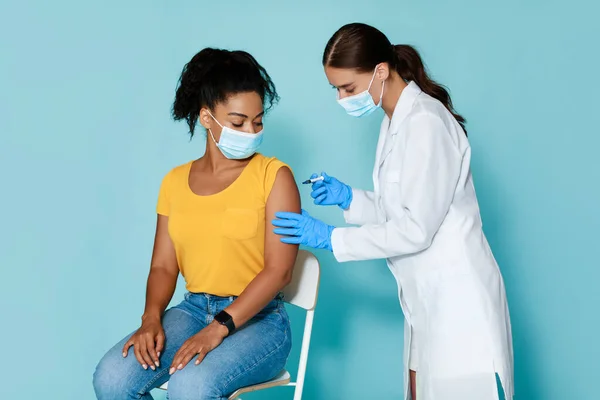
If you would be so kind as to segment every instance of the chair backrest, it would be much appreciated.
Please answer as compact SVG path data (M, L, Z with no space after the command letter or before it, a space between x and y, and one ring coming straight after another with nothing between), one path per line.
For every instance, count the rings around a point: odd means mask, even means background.
M307 310L311 310L315 309L318 293L320 269L318 260L313 254L307 251L300 250L294 267L293 278L289 285L283 290L284 296L284 300L289 303Z
M295 386L294 400L301 400L302 396L306 371L314 314L318 293L320 273L319 262L313 254L307 251L300 250L295 263L292 281L283 291L284 295L284 300L288 303L302 308L306 310L306 316L299 361L298 372L296 382L289 385Z

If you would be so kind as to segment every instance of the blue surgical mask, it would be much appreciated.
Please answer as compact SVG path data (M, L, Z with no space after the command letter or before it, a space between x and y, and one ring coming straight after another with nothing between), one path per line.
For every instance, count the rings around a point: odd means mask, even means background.
M234 130L228 127L225 127L219 123L215 117L209 112L211 116L222 129L219 142L216 142L211 130L209 129L210 134L213 141L226 158L239 160L248 158L255 154L262 143L263 139L263 130L257 133L253 134Z
M379 102L376 106L369 91L374 80L377 69L375 69L367 90L355 95L346 97L342 99L338 98L338 102L346 111L350 115L356 117L361 117L370 115L376 110L381 107L384 90L385 81L382 82L382 90Z

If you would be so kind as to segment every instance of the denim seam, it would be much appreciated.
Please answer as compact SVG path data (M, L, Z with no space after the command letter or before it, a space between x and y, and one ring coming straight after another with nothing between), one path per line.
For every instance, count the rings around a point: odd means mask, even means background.
M284 339L277 347L267 354L260 359L252 365L237 374L233 376L226 382L225 387L227 387L232 382L236 379L254 369L259 365L269 358L283 347L285 343L288 339L286 334ZM287 329L286 332L287 334Z
M138 392L139 398L149 393L149 391L153 389L154 384L168 372L170 370L167 368L161 371L156 373L154 377L143 387L141 391Z
M279 305L277 309L277 312L281 319L281 322L285 324L285 333L284 331L286 338L288 335L288 333L291 329L289 318L287 314L287 310L285 308L285 303L282 301ZM285 318L282 312L282 310L286 312L286 316Z
M279 316L280 322L283 323L285 322L284 319L283 315L281 311L281 309L282 305L280 303L275 310L275 313ZM287 335L287 325L286 323L286 328L285 332Z

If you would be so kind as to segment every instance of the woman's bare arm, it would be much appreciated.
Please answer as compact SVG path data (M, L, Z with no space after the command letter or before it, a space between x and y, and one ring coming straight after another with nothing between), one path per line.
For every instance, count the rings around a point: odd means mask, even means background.
M142 320L155 318L159 320L170 301L174 293L179 272L174 247L168 232L168 216L158 215L154 246L150 271L147 283L146 300L145 309Z
M144 369L150 368L154 369L160 365L159 356L164 347L165 337L161 322L162 315L173 295L175 289L179 271L176 259L174 247L168 233L168 217L158 214L154 246L150 270L147 283L145 311L142 317L141 327L135 332L123 348L123 356L127 357L130 346L134 346L134 354Z
M281 243L279 236L274 234L271 222L275 217L275 213L280 211L301 212L299 191L291 172L287 167L282 167L278 172L272 189L266 204L265 219L266 228L265 233L265 267L252 281L243 292L226 310L232 316L235 326L239 328L264 308L291 280L294 266L298 251L298 246Z

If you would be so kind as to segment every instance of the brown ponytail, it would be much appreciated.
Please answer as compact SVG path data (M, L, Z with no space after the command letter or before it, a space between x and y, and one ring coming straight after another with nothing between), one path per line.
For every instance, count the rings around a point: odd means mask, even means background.
M420 55L416 49L409 45L393 45L395 53L396 59L395 67L399 75L406 81L414 81L424 92L440 101L452 114L466 132L465 126L466 120L454 110L451 98L449 92L444 86L437 83L431 79L428 75Z
M371 26L360 23L353 23L344 26L337 31L327 43L323 56L323 65L338 68L355 69L361 72L372 72L377 65L385 62L397 71L401 78L407 81L414 81L424 92L438 100L448 109L466 132L465 126L466 120L454 110L451 98L447 89L434 81L429 77L418 51L409 45L392 45L387 37L379 30Z

